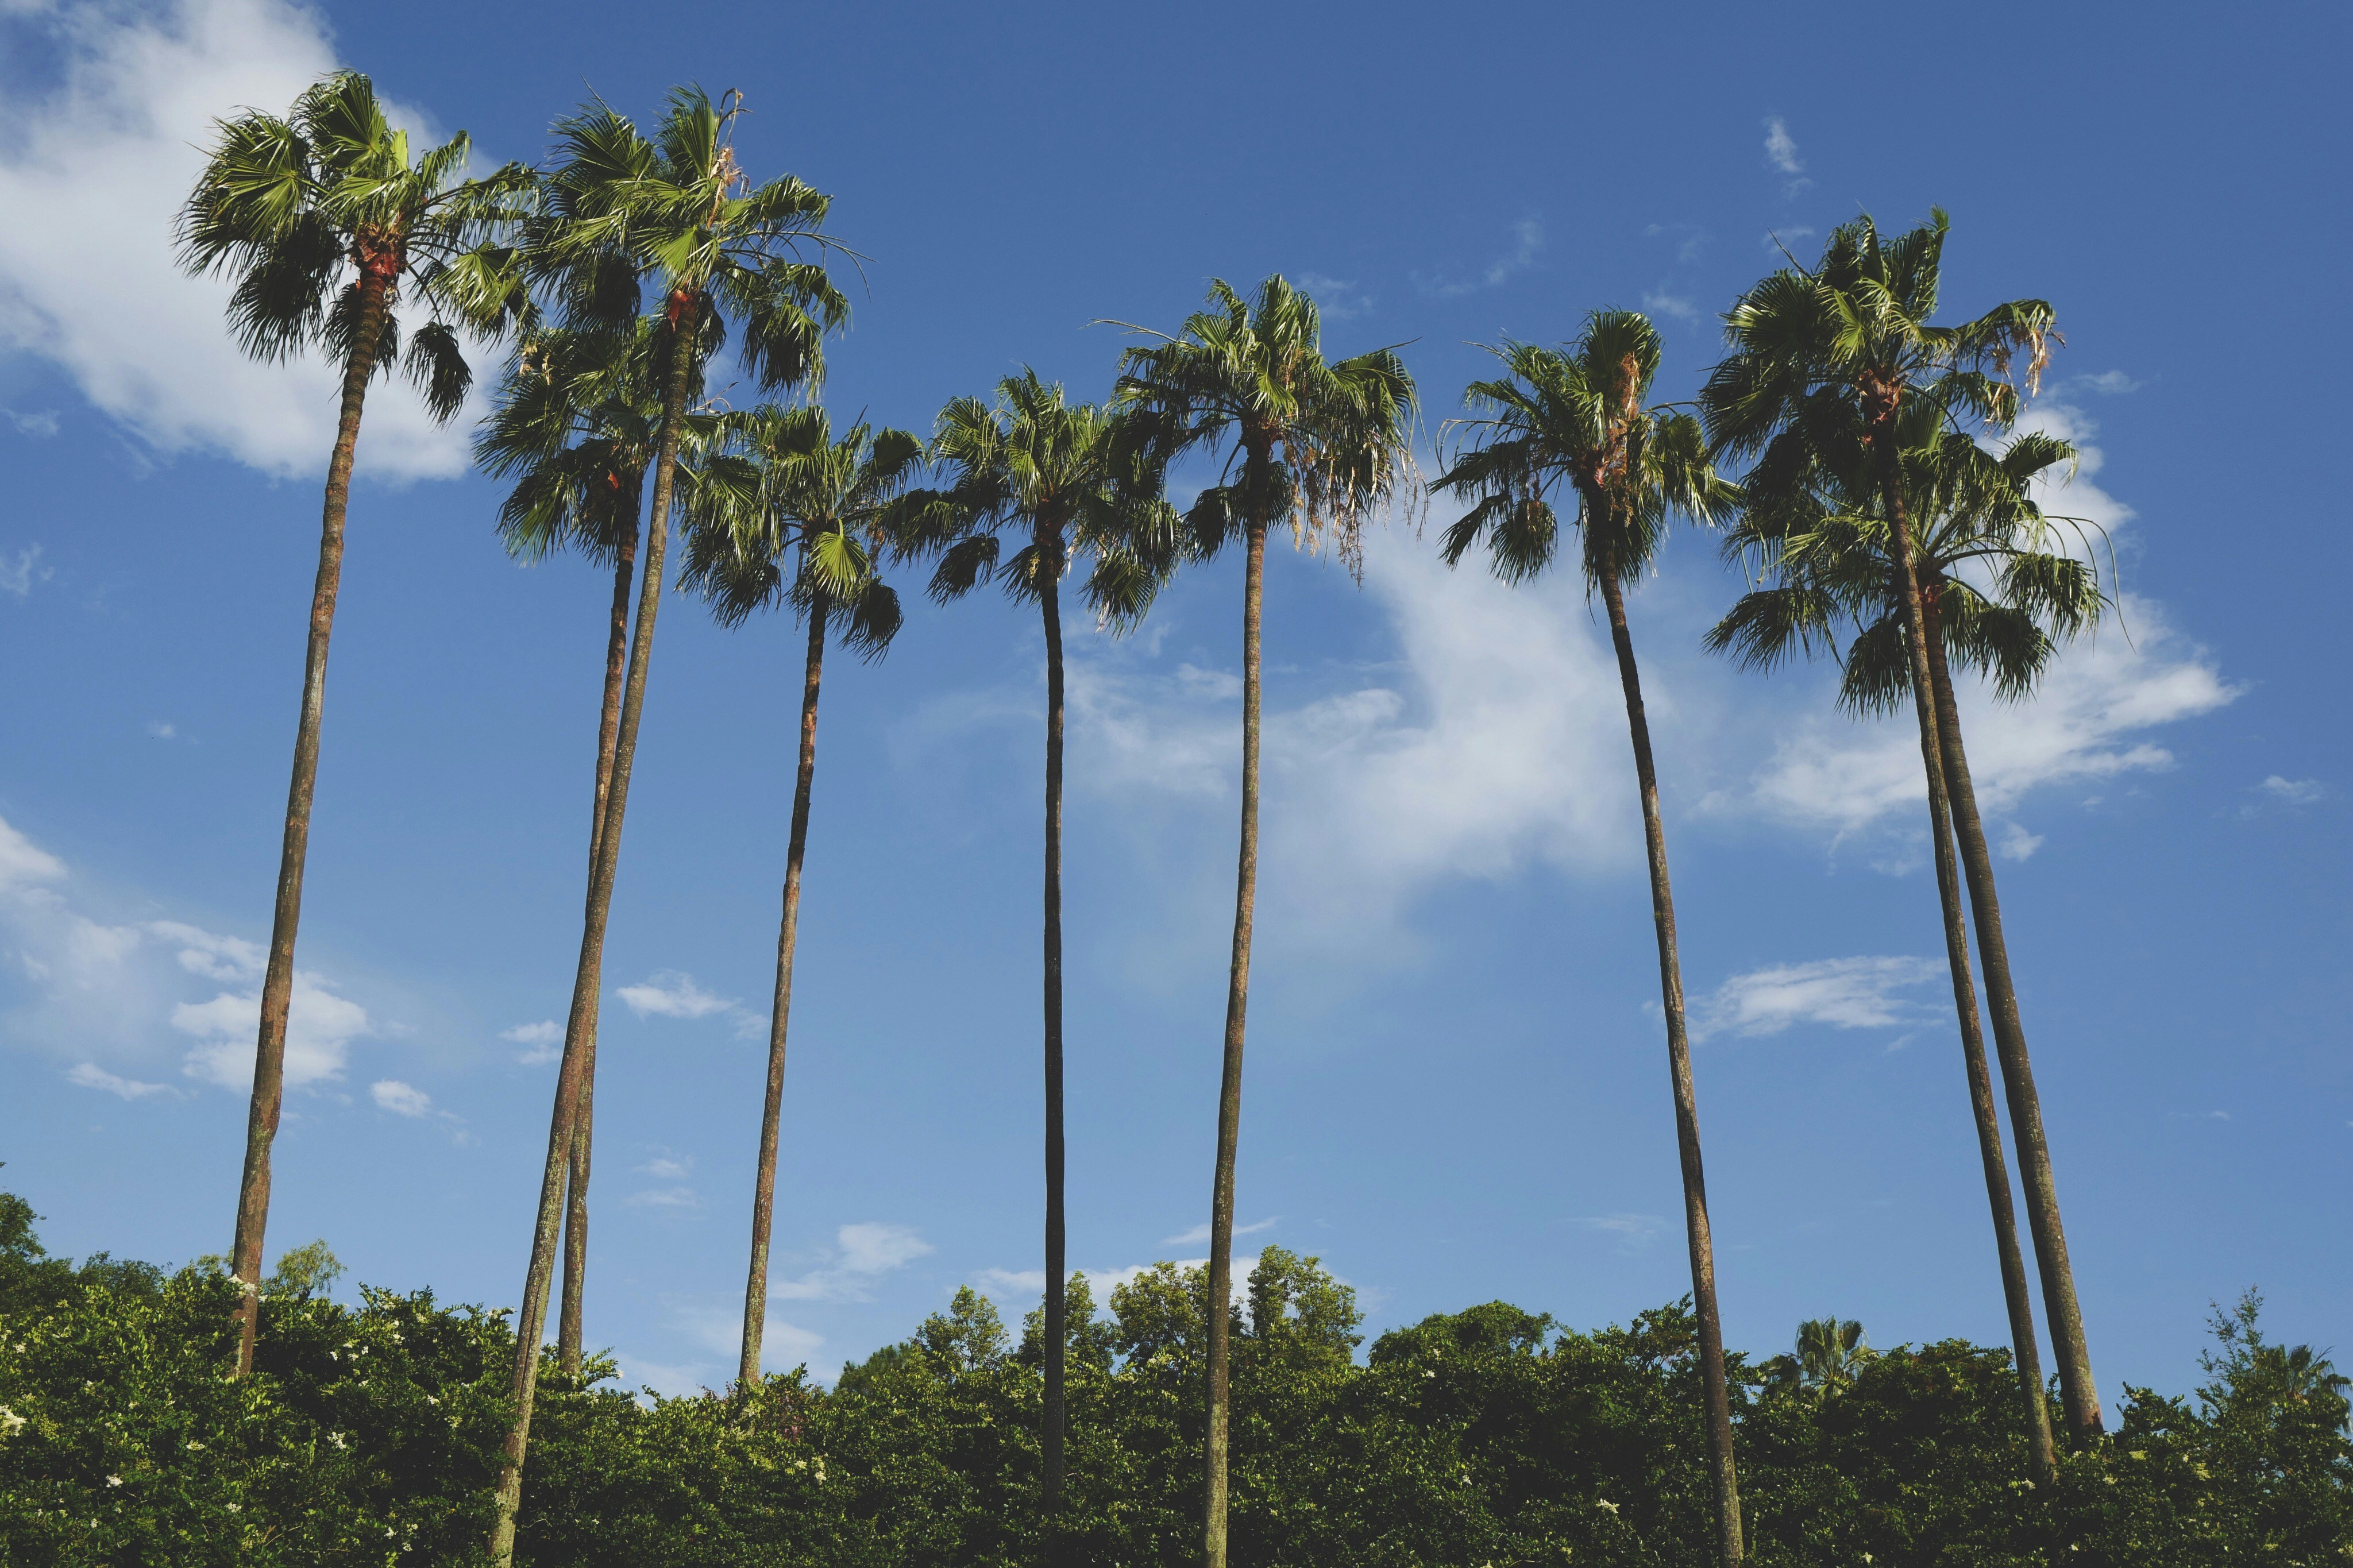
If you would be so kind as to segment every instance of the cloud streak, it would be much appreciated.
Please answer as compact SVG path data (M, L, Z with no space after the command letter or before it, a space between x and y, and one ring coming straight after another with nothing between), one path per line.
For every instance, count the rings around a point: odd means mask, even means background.
M1918 1020L1919 1010L1908 996L1899 995L1940 977L1944 966L1927 959L1905 956L1860 956L1769 966L1731 977L1694 1008L1694 1040L1726 1034L1752 1037L1781 1034L1794 1026L1810 1024L1841 1029L1890 1027Z

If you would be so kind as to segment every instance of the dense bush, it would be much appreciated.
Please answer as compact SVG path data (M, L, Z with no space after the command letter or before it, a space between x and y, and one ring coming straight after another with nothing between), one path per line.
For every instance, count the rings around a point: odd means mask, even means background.
M311 1294L317 1261L280 1278L266 1303L257 1376L229 1383L231 1287L212 1271L46 1258L21 1202L0 1194L0 1561L14 1565L470 1563L481 1560L511 1340L504 1316L368 1289L353 1308ZM796 1373L742 1395L659 1399L617 1390L604 1363L582 1385L546 1376L534 1425L521 1558L531 1564L610 1568L724 1565L1175 1564L1198 1557L1204 1293L1200 1274L1163 1264L1113 1290L1104 1315L1081 1282L1071 1310L1071 1494L1050 1540L1036 1518L1039 1322L1017 1341L974 1291L822 1389ZM1587 1335L1498 1302L1427 1320L1362 1348L1352 1293L1309 1259L1267 1248L1236 1313L1233 1552L1240 1564L1676 1564L1702 1561L1709 1531L1693 1322L1678 1305ZM1742 1480L1755 1563L1775 1565L2353 1564L2353 1458L2344 1381L2311 1353L2263 1342L2252 1299L2218 1318L2207 1384L2189 1400L2129 1390L2113 1439L2068 1458L2052 1496L2029 1486L2008 1353L1953 1342L1862 1356L1830 1381L1767 1375L1736 1360Z

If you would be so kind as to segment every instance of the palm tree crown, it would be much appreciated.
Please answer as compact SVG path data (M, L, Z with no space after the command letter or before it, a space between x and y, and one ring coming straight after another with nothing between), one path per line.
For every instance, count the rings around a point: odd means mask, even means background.
M495 331L525 309L511 250L491 242L522 217L533 176L513 163L478 181L462 177L470 144L463 131L438 147L413 157L407 132L391 127L366 76L344 70L307 89L285 118L251 110L219 123L216 145L177 221L181 260L191 272L228 274L237 280L227 310L232 331L248 354L272 363L314 345L342 366L365 353L371 376L403 365L437 419L455 416L471 384L458 330ZM389 312L405 293L430 316L402 342L399 322ZM380 296L385 313L373 343L362 329L372 296Z
M1166 574L1178 542L1178 519L1162 496L1158 467L1126 433L1120 416L1096 405L1069 403L1060 384L1045 384L1029 367L1000 381L994 405L976 398L959 398L942 410L929 452L952 476L951 488L906 496L892 531L902 553L941 553L929 592L944 603L994 579L1017 601L1036 604L1082 554L1093 558L1082 594L1103 622L1124 628L1141 621ZM1008 558L1002 555L1002 535L1009 530L1028 536Z
M1213 554L1240 531L1288 521L1310 549L1326 540L1353 569L1360 563L1362 529L1410 472L1410 441L1416 405L1413 381L1395 352L1383 348L1334 363L1322 353L1319 311L1313 300L1278 276L1267 279L1250 301L1216 279L1206 309L1189 317L1176 334L1124 351L1115 400L1133 414L1129 437L1164 465L1197 449L1227 448L1219 483L1203 489L1185 515L1198 554Z
M1689 415L1645 405L1662 355L1656 329L1639 312L1595 311L1572 351L1514 342L1489 350L1507 367L1507 376L1472 384L1465 401L1485 416L1449 423L1465 437L1453 447L1453 461L1432 487L1452 491L1473 503L1441 536L1441 557L1451 566L1483 538L1497 575L1516 583L1551 565L1557 551L1558 525L1551 498L1564 482L1575 492L1582 567L1590 585L1638 576L1651 566L1673 510L1705 519L1725 509L1737 494L1709 465L1699 422Z
M835 439L822 406L769 406L727 416L727 450L711 459L688 509L681 590L702 593L723 625L738 625L757 609L789 605L798 616L817 613L846 647L867 659L881 656L898 629L902 616L895 591L878 577L878 530L892 503L921 466L922 440L906 431L857 425Z
M1992 453L1966 432L1945 428L1931 405L1904 421L1922 439L1903 453L1904 493L1913 532L1915 570L1931 612L1927 622L1951 664L1984 674L2000 698L2018 701L2031 692L2062 642L2094 626L2107 605L2094 567L2059 534L2073 527L2079 545L2087 524L2046 514L2032 496L2036 481L2074 464L2073 446L2046 433L2027 433ZM1817 465L1812 480L1746 509L1725 537L1726 552L1752 561L1768 581L1742 597L1708 636L1707 646L1755 668L1769 669L1795 653L1831 653L1842 666L1840 703L1856 713L1891 713L1911 696L1912 668L1890 524L1873 477L1857 464ZM1851 632L1842 654L1837 641L1842 625Z
M841 247L821 229L831 200L789 174L754 187L735 158L732 134L742 100L731 92L716 106L700 88L674 89L667 113L650 139L617 111L599 103L557 123L558 166L547 179L543 210L532 226L527 252L533 274L575 320L617 323L638 314L643 284L655 283L662 301L660 319L670 329L691 319L698 358L713 351L733 326L745 369L763 389L817 388L823 381L822 338L848 325L849 304L816 256Z

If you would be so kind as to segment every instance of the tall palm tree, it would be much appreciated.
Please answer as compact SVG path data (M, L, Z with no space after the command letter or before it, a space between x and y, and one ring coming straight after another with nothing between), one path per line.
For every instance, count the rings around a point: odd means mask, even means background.
M534 562L554 549L572 548L614 572L593 795L589 866L593 877L617 744L628 644L629 609L646 472L653 458L660 420L653 323L639 321L620 331L596 327L549 327L528 334L502 382L496 405L475 439L476 461L491 474L516 479L498 518L502 541L516 558ZM565 1199L563 1277L558 1320L558 1364L567 1377L580 1375L596 1034L586 1036ZM707 443L715 416L688 416L681 461Z
M251 1368L271 1178L270 1156L283 1097L283 1062L322 722L326 667L341 573L349 487L366 391L373 378L404 367L434 419L445 422L460 408L472 381L458 330L495 331L522 300L502 249L491 243L519 214L532 176L512 164L478 182L462 178L470 143L462 132L440 146L412 156L407 132L391 127L366 76L339 71L308 88L284 118L251 110L218 123L208 159L177 219L179 259L189 272L235 278L227 315L232 332L248 355L272 363L315 348L343 371L337 428L325 483L321 542L271 933L261 996L253 1085L230 1267L241 1288L237 1375ZM421 306L428 319L403 337L396 306Z
M1662 350L1652 323L1637 312L1602 310L1590 316L1575 344L1565 351L1514 342L1493 351L1507 368L1504 377L1472 384L1465 402L1482 416L1460 422L1450 467L1434 484L1473 504L1443 535L1440 556L1451 566L1483 539L1497 575L1515 583L1546 570L1557 553L1559 530L1553 497L1573 492L1582 568L1588 586L1603 597L1621 676L1643 820L1705 1397L1720 1560L1728 1566L1743 1560L1744 1545L1710 1227L1669 873L1651 745L1623 596L1624 583L1648 571L1675 511L1705 521L1730 503L1732 492L1709 466L1698 421L1647 404Z
M835 440L823 408L764 406L730 419L729 451L712 460L689 519L681 589L702 593L722 626L737 626L756 610L788 605L807 626L797 762L782 901L738 1382L746 1393L760 1383L776 1173L800 893L812 795L820 680L828 635L867 660L881 657L902 623L897 594L878 576L873 547L877 524L923 462L923 443L906 431L856 425Z
M663 574L676 471L691 396L704 363L732 329L747 374L768 390L817 386L822 376L822 337L848 323L848 302L813 255L833 245L821 229L830 199L789 175L754 187L734 157L732 131L742 102L733 94L716 105L698 88L674 89L666 113L651 138L607 105L596 104L556 124L557 164L545 179L543 208L526 237L525 262L535 281L577 322L615 326L636 315L644 284L653 283L661 300L656 340L662 411L656 433L643 564L603 823L599 831L522 1306L511 1394L513 1410L501 1471L491 1550L501 1568L511 1563L543 1334L588 1039L595 1032L603 948Z
M1334 362L1322 350L1319 313L1312 299L1275 275L1247 301L1222 279L1212 282L1208 309L1191 315L1176 333L1124 351L1114 403L1132 415L1129 439L1155 465L1195 452L1223 455L1218 482L1202 489L1184 517L1195 557L1208 559L1236 542L1244 548L1242 773L1236 906L1223 1048L1208 1264L1208 1405L1206 1448L1205 1549L1208 1568L1224 1568L1227 1557L1229 1329L1234 1182L1258 849L1261 606L1266 539L1273 527L1285 522L1311 547L1327 539L1352 570L1360 564L1363 527L1389 501L1409 465L1416 405L1413 383L1399 357L1388 348Z
M1923 401L1905 418L1904 482L1926 631L1947 812L1935 816L1933 851L1962 1047L2027 1421L2031 1468L2039 1483L2056 1474L2046 1395L1968 956L1968 943L1952 834L1968 779L1949 676L1950 658L1991 676L1998 694L2015 700L2030 694L2062 638L2093 626L2104 605L2094 572L2072 552L2052 549L2054 527L2032 500L2033 482L2074 460L2066 443L2037 433L2019 437L1997 457ZM1767 581L1742 598L1709 635L1709 647L1766 669L1798 652L1838 654L1841 627L1852 627L1839 697L1856 713L1890 712L1911 689L1912 662L1889 526L1872 465L1818 465L1814 482L1756 500L1726 538L1727 552L1751 560ZM1990 594L1972 584L1968 573L1986 579Z
M1060 603L1061 581L1082 554L1093 559L1082 595L1102 622L1123 631L1140 622L1175 556L1178 542L1176 515L1162 496L1161 476L1122 436L1116 418L1097 405L1068 403L1060 384L1048 384L1029 367L999 382L995 405L969 397L948 404L938 418L930 453L950 471L951 489L910 494L895 534L902 553L942 553L929 593L944 604L994 578L1012 598L1038 605L1044 628L1047 691L1044 826L1043 1007L1045 1116L1045 1364L1041 1433L1045 1508L1050 1514L1059 1506L1064 1471L1064 1394L1067 1331L1064 1171L1061 831L1063 806L1064 663ZM1009 559L999 560L1004 535L1023 541Z
M1865 470L1887 522L1930 799L1932 842L1956 816L1935 703L1929 638L1902 473L1907 416L1920 404L1957 427L2000 433L2014 424L2022 397L2010 373L2021 357L2029 396L2057 339L2051 305L2040 300L2011 300L1957 326L1934 326L1947 219L1939 209L1926 225L1886 241L1867 216L1834 230L1815 268L1784 268L1750 288L1725 317L1732 352L1713 372L1699 401L1715 451L1757 458L1746 488L1767 504L1824 468ZM2078 1441L2102 1430L2102 1419L2042 1124L1989 865L1962 831L1961 858L1968 878L1996 1046L2010 1109L2068 1425Z

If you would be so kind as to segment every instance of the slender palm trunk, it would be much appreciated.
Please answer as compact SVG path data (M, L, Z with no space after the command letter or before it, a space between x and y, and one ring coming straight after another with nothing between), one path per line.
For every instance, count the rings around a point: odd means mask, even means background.
M1621 589L1614 575L1604 574L1601 584L1620 672L1640 788L1654 917L1685 1209L1687 1238L1699 1337L1720 1563L1728 1568L1742 1563L1745 1551L1710 1228L1670 879L1651 740Z
M251 1370L258 1323L264 1237L271 1189L271 1152L282 1106L285 1046L294 973L293 965L318 762L326 668L340 580L349 489L364 397L388 310L392 274L372 267L362 271L359 321L343 384L337 434L325 485L321 542L307 642L305 672L281 847L281 858L261 1000L248 1134L230 1258L241 1294L236 1315L239 1336L235 1374L242 1378Z
M1059 1510L1064 1478L1065 1365L1067 1339L1063 1050L1061 841L1063 779L1064 668L1059 606L1059 562L1055 560L1042 572L1041 607L1047 658L1047 705L1044 821L1042 996L1045 1111L1045 1204L1044 1390L1042 1417L1043 1501L1049 1516Z
M768 1062L755 1182L751 1247L739 1366L738 1389L749 1392L761 1379L761 1352L766 1307L771 1232L798 908L811 805L821 672L828 609L827 595L819 590L810 605L794 802L791 815L773 999Z
M2104 1422L2070 1263L2048 1147L2010 967L1990 859L1974 797L1947 659L1939 636L1926 638L1926 652L1945 784L1976 922L1995 1043L2002 1072L2070 1436L2077 1444L2103 1430ZM1930 601L1922 606L1924 626L1935 610Z
M2056 1477L2053 1442L2028 1286L2017 1232L2009 1171L1988 1067L1976 992L1971 974L1968 936L1945 792L1932 776L1929 788L1932 840L1945 942L1973 1117L1996 1239L2000 1276L2027 1425L2031 1472L2038 1485L2047 1485Z
M686 305L674 326L670 378L656 460L644 565L605 816L586 900L584 929L521 1311L511 1388L512 1415L496 1494L491 1553L498 1568L509 1568L512 1557L549 1288L554 1268L588 1039L594 1037L601 989L601 962L655 623L661 592L672 484L687 394L691 382L696 302Z
M578 1378L582 1365L582 1313L586 1267L596 1037L593 1027L585 1040L581 1086L567 1180L561 1294L558 1319L558 1365L567 1378ZM627 660L629 601L637 546L634 508L628 532L618 547L609 626L593 805L589 870L593 879L600 845L617 740Z
M1267 521L1253 518L1248 531L1243 627L1243 714L1240 820L1236 910L1223 1052L1211 1218L1207 1309L1208 1402L1206 1454L1205 1552L1208 1568L1225 1568L1228 1557L1230 1316L1234 1194L1258 843L1261 712L1261 622Z

